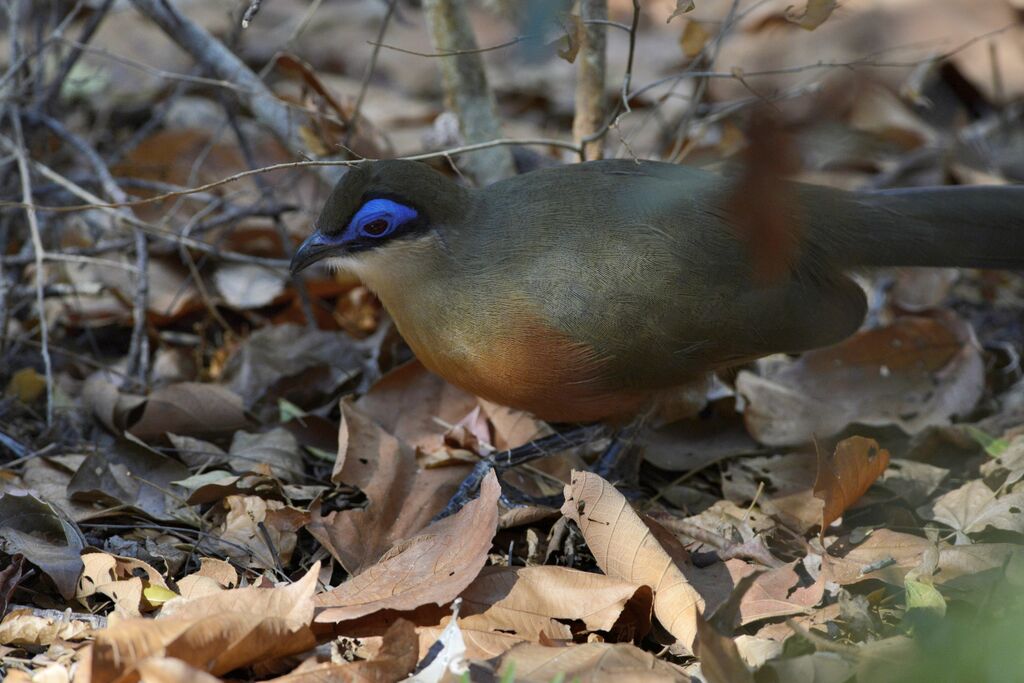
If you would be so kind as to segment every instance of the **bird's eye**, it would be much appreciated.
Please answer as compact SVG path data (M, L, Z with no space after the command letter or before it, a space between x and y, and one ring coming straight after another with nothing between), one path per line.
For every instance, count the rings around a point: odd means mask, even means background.
M390 226L388 221L382 218L373 220L363 226L362 231L367 235L374 237L378 237L384 235L388 230Z

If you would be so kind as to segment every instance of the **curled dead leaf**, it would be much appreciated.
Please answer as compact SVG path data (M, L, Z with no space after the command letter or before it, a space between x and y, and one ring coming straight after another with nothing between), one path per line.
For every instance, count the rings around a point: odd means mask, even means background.
M854 436L840 442L831 456L827 456L819 450L817 475L814 486L814 496L824 501L820 533L823 538L826 529L863 495L877 478L881 476L888 466L890 458L888 450L881 449L874 439Z
M565 487L565 502L561 513L578 524L599 566L609 576L652 587L654 594L654 612L664 627L687 647L691 649L697 630L697 618L704 605L704 600L690 584L669 553L655 538L648 526L614 487L598 475L586 472L573 471L571 484Z

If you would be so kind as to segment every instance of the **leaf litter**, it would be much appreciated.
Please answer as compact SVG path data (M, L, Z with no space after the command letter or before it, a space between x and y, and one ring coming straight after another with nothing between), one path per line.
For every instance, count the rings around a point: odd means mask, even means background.
M589 471L608 437L483 479L478 496L450 517L437 517L479 459L552 434L554 427L451 386L414 361L370 291L348 276L315 274L289 281L281 268L324 196L314 174L282 170L222 190L133 208L135 217L154 222L148 245L144 335L153 367L140 375L133 333L138 261L98 211L47 218L48 250L85 256L45 264L42 321L14 288L4 293L0 336L0 666L9 680L160 681L485 680L831 681L984 680L992 671L1020 669L1024 574L1024 382L1019 359L1024 338L1024 282L1019 275L925 270L864 274L873 309L864 330L835 347L759 361L721 379L700 414L638 434L639 475L611 479ZM683 65L733 70L704 89L721 116L701 111L679 150L694 163L741 159L750 168L843 187L1021 181L1012 159L1021 142L992 123L1020 116L1007 101L1024 93L1022 61L993 33L990 48L919 54L917 67L886 71L822 106L784 96L771 123L788 141L776 150L729 107L752 94L833 85L806 77L816 63L863 59L863 36L884 24L884 46L920 44L918 30L973 38L1013 20L1004 2L941 2L922 29L913 3L881 2L889 22L850 4L819 2L745 7L720 37L728 1L644 3L633 85L676 74ZM209 92L164 87L153 69L188 72L182 53L136 13L106 15L65 96L112 127L101 146L131 196L147 196L293 157L245 111L235 111ZM284 53L280 30L309 4L285 0L266 4L235 48L248 62L272 65L278 100L315 113L298 137L308 157L343 149L366 158L419 151L444 128L433 61L383 49L356 128L346 130L367 57L354 48L382 18L365 2L318 10L316 31L300 32ZM541 66L488 57L501 112L515 136L541 137L573 111L565 88L586 39L587 23L570 15ZM743 205L744 237L767 279L789 262L787 235L755 233L757 212L785 213L767 178L753 174L747 185L772 201ZM385 41L429 52L418 9L403 6ZM630 145L664 155L672 136L632 116L617 129ZM30 282L34 266L18 259L32 247L17 230L5 238L4 282ZM668 120L690 116L683 99L638 93L630 106ZM493 8L478 10L481 45L502 43L513 24ZM224 38L232 25L214 4L187 3L187 14ZM89 173L42 138L32 150L76 180ZM41 323L48 324L55 375L49 380L37 350ZM628 26L633 3L612 1L611 18ZM610 71L624 72L626 50L612 45ZM43 186L40 205L69 189ZM167 228L195 242L163 242ZM142 109L154 111L154 123L139 127ZM91 118L65 124L88 134Z

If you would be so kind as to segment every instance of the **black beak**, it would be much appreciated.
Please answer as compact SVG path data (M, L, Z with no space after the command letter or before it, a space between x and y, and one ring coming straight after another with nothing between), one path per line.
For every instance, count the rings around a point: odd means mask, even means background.
M330 255L331 250L338 245L328 240L317 230L302 243L292 257L290 265L290 272L294 275L316 262Z

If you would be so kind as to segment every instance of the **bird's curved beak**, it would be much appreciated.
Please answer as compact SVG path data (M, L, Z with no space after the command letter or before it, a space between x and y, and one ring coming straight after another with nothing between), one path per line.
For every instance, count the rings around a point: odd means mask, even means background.
M325 237L319 230L314 233L301 244L292 257L290 265L290 272L294 275L316 262L330 255L331 251L337 248L337 242Z

